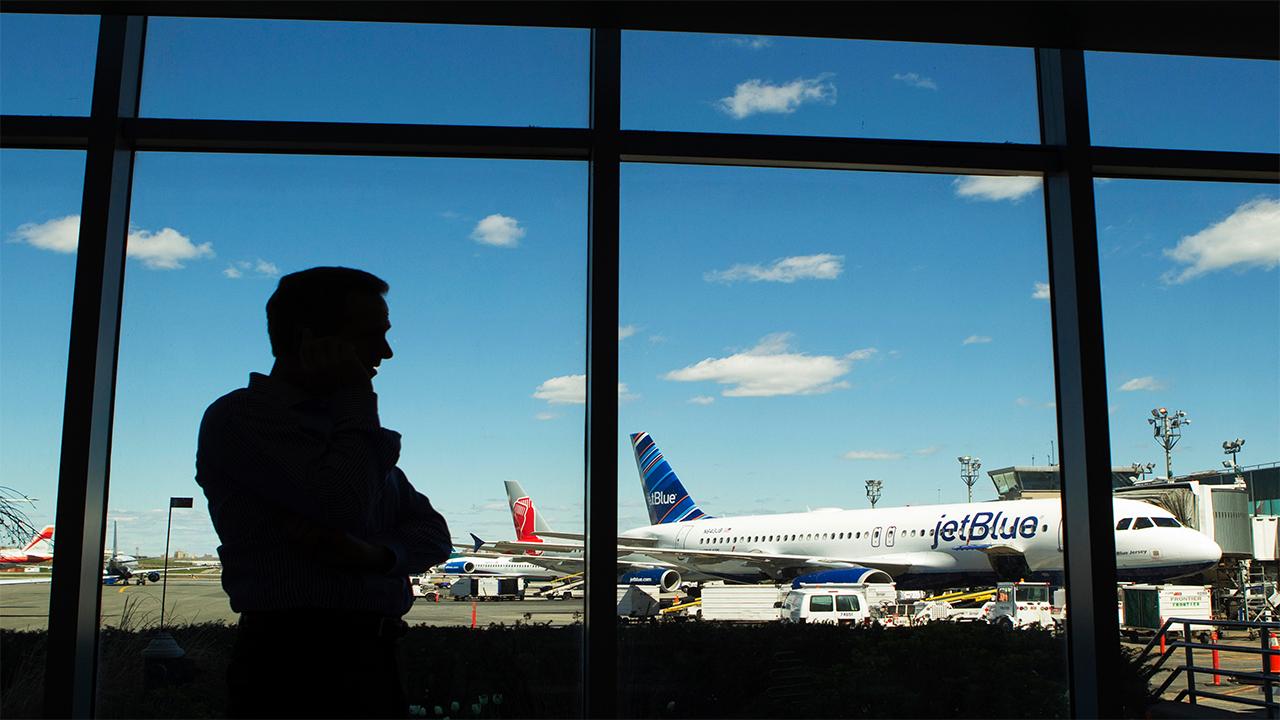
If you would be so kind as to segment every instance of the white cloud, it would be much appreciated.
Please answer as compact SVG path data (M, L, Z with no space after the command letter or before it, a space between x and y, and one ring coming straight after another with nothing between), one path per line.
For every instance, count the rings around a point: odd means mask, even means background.
M1151 376L1135 378L1123 384L1118 390L1121 391L1130 391L1145 390L1152 391L1163 390L1167 388L1165 384L1157 380Z
M526 233L525 229L519 227L516 219L498 214L493 214L479 221L470 236L474 240L483 244L502 247L516 247L519 241Z
M1029 397L1020 397L1016 399L1016 404L1022 407L1028 407L1034 404L1034 400Z
M663 379L688 382L707 381L733 385L721 393L727 397L764 397L780 395L801 395L825 393L835 389L849 387L847 382L833 383L834 379L849 372L852 361L848 359L787 352L789 332L765 336L755 348L724 358L708 358L694 365L667 373Z
M180 261L214 256L210 242L195 246L189 238L170 228L165 228L156 233L144 230L132 230L128 237L127 256L142 258L145 265L152 269L180 269L185 266Z
M1261 267L1269 271L1280 264L1280 199L1259 198L1243 204L1225 219L1193 235L1183 237L1176 247L1163 249L1164 254L1177 262L1189 265L1179 273L1172 268L1161 277L1165 283L1181 283L1205 273L1228 268L1241 272L1251 267Z
M979 343L988 343L992 341L991 337L974 334L965 339L961 345L965 345Z
M1049 300L1051 297L1050 285L1047 283L1036 281L1034 284L1034 291L1031 297L1034 299L1038 299Z
M229 264L227 268L222 271L223 275L229 278L242 278L246 272L253 272L260 277L274 277L280 274L277 266L271 263L258 259L256 264L245 261L239 261Z
M557 419L564 416L563 413L553 412L548 412L544 413L540 413L535 415L535 419L540 420L550 420Z
M181 261L215 256L210 241L197 246L187 237L170 228L165 228L158 232L130 229L127 240L126 256L140 259L150 269L180 269L184 267ZM80 220L80 215L71 215L38 224L30 223L20 225L10 238L14 241L26 242L36 247L63 253L71 253L77 251Z
M854 360L861 360L868 359L879 352L876 348L867 348L865 349L857 350L850 353L845 356L847 359Z
M754 37L736 38L732 38L731 42L736 46L756 50L772 46L773 42L770 38L762 36L752 36Z
M905 82L907 84L916 87L937 90L937 86L931 78L922 78L916 73L908 73L906 74L894 74L893 79Z
M748 279L754 282L763 280L790 283L798 279L836 279L843 270L842 263L844 255L818 254L809 256L798 256L779 259L769 266L737 264L725 271L713 271L705 274L704 279L709 282L716 281L728 283L735 280Z
M567 404L586 404L586 374L563 376L549 379L537 387L532 397L547 400L550 405ZM627 394L627 384L619 382L618 387L619 400L624 401L634 400L640 396ZM539 415L538 419L549 419Z
M913 455L929 455L936 454L942 450L944 446L938 445L924 448L913 451Z
M836 101L836 87L830 82L821 82L832 74L826 73L812 79L799 78L785 85L773 85L757 79L751 79L737 85L733 96L720 99L716 104L718 108L738 119L759 113L791 114L804 102L821 102L833 105Z
M687 403L698 404L711 404L715 402L714 397L708 396L698 396L688 400Z
M538 386L532 397L546 400L551 404L585 404L586 398L586 375L577 375L563 376L549 379Z
M620 341L636 333L640 329L633 325L629 325L624 327L619 326L618 331L618 340Z
M854 451L841 456L842 459L855 460L882 460L901 459L903 455L896 453L891 453L879 451Z
M38 248L64 253L73 253L77 250L80 218L77 214L54 219L41 224L27 223L18 227L11 237L14 242L26 242Z
M953 184L957 196L990 201L1009 200L1017 202L1027 195L1041 188L1042 180L1038 177L1014 176L966 176L955 180Z

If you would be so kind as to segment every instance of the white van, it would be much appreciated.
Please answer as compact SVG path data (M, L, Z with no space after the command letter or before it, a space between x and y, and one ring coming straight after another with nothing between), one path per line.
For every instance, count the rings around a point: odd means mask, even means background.
M780 618L783 622L804 623L861 624L869 622L871 618L869 604L864 590L860 588L826 586L828 587L804 587L789 591L781 602Z

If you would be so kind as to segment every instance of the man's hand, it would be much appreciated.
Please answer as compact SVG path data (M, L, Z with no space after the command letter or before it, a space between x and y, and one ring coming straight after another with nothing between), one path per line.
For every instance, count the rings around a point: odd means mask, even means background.
M296 514L284 522L284 534L298 552L312 559L364 571L382 574L387 572L395 565L396 556L388 547L367 542L350 534Z
M300 356L303 375L307 383L307 390L316 396L327 397L340 390L357 389L372 391L371 377L362 364L351 343L332 336L316 338L308 327L301 330Z

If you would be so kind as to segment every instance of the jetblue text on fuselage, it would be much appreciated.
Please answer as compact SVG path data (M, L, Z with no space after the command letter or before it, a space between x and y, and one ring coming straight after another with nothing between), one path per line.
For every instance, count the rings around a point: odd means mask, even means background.
M937 549L940 537L942 541L951 542L958 538L969 542L987 539L1000 539L1007 540L1019 537L1030 539L1034 537L1039 527L1039 519L1035 516L1008 518L1002 512L993 513L984 511L971 515L967 515L960 521L946 519L945 513L935 527L932 549Z

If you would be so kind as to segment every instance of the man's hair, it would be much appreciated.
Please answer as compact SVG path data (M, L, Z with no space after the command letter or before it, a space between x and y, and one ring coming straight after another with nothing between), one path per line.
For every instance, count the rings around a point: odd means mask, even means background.
M346 299L354 293L380 297L388 293L389 287L385 281L365 271L343 267L316 267L283 276L266 306L268 330L273 355L279 357L292 351L296 345L295 329L300 325L310 327L317 336L322 336L335 329L346 309Z

